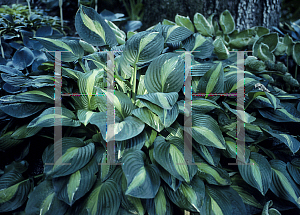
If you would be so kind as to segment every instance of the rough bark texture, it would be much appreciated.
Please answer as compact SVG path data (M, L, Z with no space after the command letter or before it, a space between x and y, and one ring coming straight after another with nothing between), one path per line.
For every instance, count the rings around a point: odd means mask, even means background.
M278 26L280 15L280 0L151 0L149 1L144 1L144 8L145 10L143 22L143 29L144 29L156 24L164 19L168 19L174 21L176 14L185 16L189 16L192 21L195 13L198 12L207 17L213 13L217 15L227 9L231 12L236 22L236 26L238 30L249 28L255 26L263 26L269 28L273 26Z

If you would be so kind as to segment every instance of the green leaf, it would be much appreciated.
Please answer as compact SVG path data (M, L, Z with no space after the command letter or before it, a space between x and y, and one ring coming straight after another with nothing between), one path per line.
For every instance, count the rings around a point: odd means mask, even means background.
M158 191L154 199L147 199L146 201L146 205L147 211L149 214L150 215L171 215L172 213L172 207L169 200L166 196L165 192L162 186L161 186Z
M80 5L80 7L76 14L75 19L75 26L76 30L81 38L92 45L97 46L101 46L108 45L111 47L118 44L116 38L115 34L113 31L101 16L92 8L86 7L82 5Z
M273 201L271 200L269 201L265 204L263 208L262 215L281 215L281 213L277 210L273 208L269 209L269 206L270 208L273 204Z
M247 37L245 38L238 38L230 40L228 45L229 45L230 48L235 49L243 49L247 47L247 46L251 44L252 40L252 38Z
M300 114L294 106L293 104L287 103L281 103L282 108L279 108L275 110L273 109L258 109L259 113L265 118L269 119L276 122L300 122Z
M160 119L158 116L147 108L145 107L141 108L139 108L132 111L132 114L151 127L157 131L160 132L165 128Z
M206 185L205 188L205 194L204 203L201 209L201 214L213 215L215 214L222 215L243 214L247 214L246 209L244 204L241 198L235 190L234 190L230 187L219 187L212 185Z
M169 20L165 19L162 21L162 25L171 25L172 26L177 24Z
M206 19L202 14L198 13L197 12L194 16L194 21L195 27L199 33L205 36L210 37L208 36L213 36L213 27Z
M174 92L166 93L162 93L158 92L156 93L151 93L143 95L137 96L138 99L145 100L150 102L164 109L166 109L171 110L172 108L175 104L178 98L178 93Z
M53 178L53 185L55 193L58 198L66 203L71 206L73 205L75 201L76 201L82 197L91 189L95 182L97 177L95 174L98 172L98 166L96 160L93 158L88 164L79 170L70 175L56 178Z
M34 55L32 51L28 48L27 47L23 47L23 48L17 50L14 54L12 58L12 62L15 68L22 70L26 68L31 65L34 61Z
M224 170L220 168L215 167L208 164L202 159L198 156L195 156L195 161L196 163L200 163L200 165L197 165L198 169L197 175L201 178L205 179L209 184L217 185L221 186L225 186L230 185L230 178L228 173Z
M214 49L214 45L212 44L212 40L211 38L207 39L200 34L199 33L195 33L197 34L194 34L183 41L182 40L183 48L186 49L188 51L194 51L193 54L196 58L205 59L210 57ZM193 70L195 65L193 65L191 69Z
M79 43L80 45L84 50L85 51L89 53L93 53L97 52L97 49L95 47L88 43L82 40L79 40Z
M264 207L259 203L259 202L253 195L248 192L242 187L234 185L229 186L236 191L242 199L245 204L261 209Z
M262 129L267 132L273 137L277 139L281 142L283 142L286 146L290 147L289 148L293 153L293 154L297 152L298 151L300 147L300 143L297 139L290 135L282 132L276 131L274 130L270 131L266 129ZM273 131L275 132L272 132Z
M107 20L105 20L107 24L108 24L115 34L116 38L117 41L119 45L121 45L125 44L126 36L125 32L119 29L119 27L112 22Z
M50 107L42 112L41 114L30 122L27 127L29 127L27 128L39 126L37 127L49 127L56 126L60 125L65 126L77 127L80 126L80 122L76 120L76 117L73 112L65 108L61 107L61 115L56 114L55 111L55 107ZM56 118L60 118L60 121L57 125L57 121L59 121L54 119Z
M2 175L0 178L0 212L7 212L12 211L18 208L24 204L27 200L27 197L32 187L32 181L28 179L24 180L20 173L17 173L16 171L12 171Z
M12 103L4 104L0 102L0 110L9 115L16 118L25 118L34 114L44 109L45 105L46 104L40 104L32 103L34 104L28 103Z
M259 49L261 43L262 43L266 44L269 48L270 53L271 52L275 51L276 48L279 40L278 34L276 33L269 33L271 34L266 34L262 36L258 39L257 39L253 45L252 51L253 49L253 55L258 57Z
M45 180L39 184L29 195L29 199L26 205L25 212L26 214L39 215L51 214L64 215L68 208L68 205L58 199L55 194L51 180Z
M42 157L44 164L46 163L45 167L44 172L48 177L57 178L55 177L66 176L72 174L83 167L91 160L93 155L95 151L95 147L94 143L90 143L87 145L84 144L83 140L73 137L63 137L62 140L61 151L62 149L62 156L57 159L54 164L54 145L48 146L45 150ZM65 163L70 163L70 165L61 165ZM59 145L59 142L54 143Z
M102 183L99 179L96 183L89 194L82 202L79 206L76 211L76 214L88 215L109 214L116 214L119 209L121 201L120 194L120 190L117 183L113 179L109 179Z
M164 46L163 36L158 32L148 32L144 31L146 32L141 32L134 35L126 42L124 51L123 52L124 59L131 65L134 66L137 64L144 64L151 61L156 57L161 54L162 50L163 50Z
M193 138L200 144L208 146L212 146L221 149L226 149L225 145L225 141L223 137L222 133L217 123L213 118L208 115L200 114L194 114L192 117L192 125Z
M184 27L188 29L193 32L194 32L194 26L189 17L190 16L184 17L186 16L182 16L177 14L175 17L175 21L177 25Z
M265 43L260 43L257 51L257 55L259 58L260 59L264 61L271 60L271 61L275 61L275 57L270 51L268 45L264 44Z
M204 202L205 188L204 182L196 175L195 175L190 183L183 182L180 186L176 191L173 191L172 189L165 185L163 185L164 190L169 199L175 204L182 209L194 212L200 212L202 206Z
M221 37L219 37L213 42L214 48L214 53L217 55L218 59L223 60L228 59L229 55L229 52Z
M260 191L262 195L265 195L269 188L271 184L271 176L272 172L271 171L271 167L266 158L259 154L254 152L252 152L249 159L249 165L247 161L246 160L246 164L242 164L238 165L239 171L241 175L245 182L246 182L251 186L255 188Z
M299 200L300 192L299 188L297 186L288 173L286 169L286 163L280 160L271 160L270 163L272 170L272 182L270 188L271 190L277 197L282 198L289 201L293 203L299 208L300 208Z
M292 177L295 182L300 185L300 167L299 163L297 165L297 161L299 162L299 158L294 158L291 163L289 162L288 161L287 167L288 171Z
M131 150L126 152L122 159L123 164L122 168L126 177L127 181L127 186L126 195L132 196L138 198L154 198L157 193L160 186L159 170L157 168L154 164L145 165L144 163L145 153L140 150Z
M224 34L228 34L232 33L235 29L235 22L231 14L228 10L225 10L225 11L221 13L219 22Z
M227 108L227 109L233 113L240 119L244 122L249 123L253 122L257 119L256 118L244 111L240 110L238 110L230 108L228 104L224 102L221 103Z
M90 123L95 125L100 129L102 136L104 140L109 141L113 138L116 140L114 141L121 141L130 139L138 135L144 130L145 124L139 119L135 117L131 116L126 117L123 121L120 122L119 118L116 117L115 123L114 125L114 138L112 134L107 134L106 129L106 123L107 119L105 111L100 113L95 113L95 117L90 120Z
M11 135L12 138L15 139L22 139L34 136L35 135L43 128L41 127L34 127L28 128L27 126L29 125L24 125L20 127L14 131Z
M189 183L192 178L196 174L197 168L195 165L189 165L185 164L183 144L183 140L181 138L175 137L171 137L167 142L161 137L157 137L154 142L154 151L153 155L155 160L166 170L172 175L176 178L182 181L185 181Z
M80 93L84 95L80 97L83 104L87 109L92 110L96 108L94 107L92 107L91 102L93 96L94 98L97 90L94 86L103 78L104 72L105 71L96 69L89 72L81 75L81 76L77 81Z
M55 39L39 37L36 37L36 38L48 51L52 51L49 53L54 56L54 51L63 51L61 54L61 60L64 62L71 62L83 57L84 53L84 51L83 49L77 40L67 40Z
M166 53L168 54L163 54L158 57L151 62L146 72L145 77L145 81L144 79L146 89L149 93L164 92L162 93L176 92L176 93L180 91L184 82L184 60L177 55L173 53Z
M287 34L286 34L283 39L283 43L287 46L286 52L288 56L289 56L293 55L293 51L294 43L292 38Z
M298 65L300 65L300 42L298 42L294 44L293 49L293 58Z
M163 33L163 35L165 39L165 43L169 44L176 43L177 43L184 40L193 34L193 32L188 29L184 27L182 27L178 25L171 26L169 25L165 25L162 27L166 30Z

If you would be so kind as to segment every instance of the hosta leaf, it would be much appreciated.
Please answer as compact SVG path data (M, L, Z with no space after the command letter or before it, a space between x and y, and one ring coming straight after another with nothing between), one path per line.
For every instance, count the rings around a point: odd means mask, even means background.
M65 62L71 62L83 57L84 53L84 51L78 41L74 40L66 40L54 39L48 38L36 37L37 40L53 55L54 55L53 52L56 51L64 51L62 52L61 53L61 60Z
M6 173L0 177L1 188L0 189L0 212L7 212L12 211L18 208L23 205L26 201L28 195L31 190L32 185L32 181L28 179L20 181L21 182L17 181L15 177L13 178L7 177L8 175L12 176L19 176L20 180L22 178L20 174L15 172L8 172L10 173ZM13 174L18 174L16 175Z
M64 126L69 126L76 127L80 126L80 122L76 120L76 117L73 112L67 109L62 107L61 110L61 115L56 114L55 111L55 107L50 107L42 112L41 115L31 121L27 127L29 127L27 128L39 126L37 127L49 127L61 125ZM61 119L59 123L57 125L57 121L59 120L55 120L55 118L59 118Z
M160 184L159 169L153 164L145 165L144 162L145 153L140 150L131 150L126 152L122 159L123 164L122 168L126 177L127 181L127 186L126 195L132 196L138 198L154 198L158 191Z
M230 40L229 45L231 48L236 49L243 49L249 45L251 44L252 40L252 38L251 38L245 37L247 38L238 38Z
M293 159L291 163L289 162L288 161L287 167L288 171L296 183L300 185L300 166L298 165L297 164L297 160L299 163L299 159L295 158L296 159Z
M69 205L71 205L76 201L86 194L92 187L95 182L97 177L95 174L96 174L98 170L98 166L96 160L93 158L88 164L79 170L70 175L56 178L53 178L53 186L57 197Z
M102 77L103 79L104 72L105 71L96 69L92 71L81 75L81 76L77 81L80 93L84 95L80 97L83 103L87 109L92 110L94 109L91 106L91 100L93 96L95 96L97 90L96 89L94 86L98 84L96 84Z
M158 191L154 199L147 199L146 201L146 205L147 211L149 214L150 215L169 215L173 214L172 211L172 206L169 201L169 200L166 196L165 192L162 186L161 186Z
M79 43L80 45L84 50L85 51L89 53L93 53L97 52L97 49L93 46L85 41L81 40L79 40Z
M210 57L214 49L214 45L212 44L212 40L211 38L207 39L200 34L196 33L197 34L194 34L183 41L182 40L183 45L183 49L184 48L188 51L194 51L193 54L196 58L205 59ZM191 68L193 71L194 64L193 67Z
M121 141L130 139L138 135L144 130L145 124L139 119L135 117L131 116L126 117L123 121L119 122L121 121L116 117L116 118L114 126L114 136L113 138L112 134L107 134L106 129L107 131L106 124L107 119L105 111L100 113L96 113L94 117L90 120L90 123L96 125L100 129L102 136L104 140L109 141L113 139L114 137L115 141Z
M30 128L26 127L29 125L24 125L20 127L11 134L11 137L14 139L22 139L27 138L33 136L39 132L42 128L43 127L37 127L39 126Z
M111 47L118 44L117 43L116 37L113 31L105 21L94 9L81 5L75 16L75 26L76 30L81 38L92 45L99 46L109 45Z
M248 184L257 189L261 192L262 195L265 195L269 188L271 184L271 176L272 172L271 171L271 167L266 158L259 154L254 152L252 152L249 159L249 164L244 164L238 165L239 171L242 177Z
M31 65L34 61L34 55L32 51L29 48L25 47L24 47L18 50L17 50L12 58L12 62L15 68L22 70L26 68Z
M176 23L171 21L167 19L165 19L162 21L162 25L172 25L170 26L176 25Z
M219 22L224 34L228 34L232 33L235 29L235 22L231 14L228 10L225 10L225 11L221 13Z
M119 193L120 191L117 183L113 179L109 179L102 183L99 179L96 183L92 189L91 193L85 198L81 204L77 209L76 214L88 215L107 214L117 214L117 213L119 209L121 200L120 197Z
M294 43L292 38L287 34L284 36L283 42L287 47L286 52L288 56L289 56L293 55L293 51Z
M259 113L265 118L269 119L276 122L300 122L300 114L297 110L292 104L286 103L281 103L282 108L279 108L275 110L273 109L258 109Z
M194 165L187 165L185 164L183 144L183 140L177 137L173 137L169 139L170 140L166 142L162 137L158 137L155 139L154 146L154 159L166 170L172 175L178 179L182 181L190 182L190 181L196 173L197 169L198 168Z
M137 64L143 64L148 62L152 60L159 55L162 51L164 47L163 36L158 32L148 32L144 31L146 32L141 32L134 35L126 42L124 51L123 52L124 59L128 62L133 66Z
M258 58L264 61L271 60L271 61L275 61L275 57L270 51L268 45L264 44L265 43L260 43L258 47L257 54Z
M106 95L106 96L101 98L101 100L105 99L107 102L107 96L110 101L110 102L114 104L115 109L117 109L120 113L123 119L124 119L130 115L131 115L132 110L136 109L130 98L125 94L119 91L117 91L115 90L113 94L110 92L97 88L98 89L98 93L102 93ZM108 107L104 108L107 109L107 108Z
M175 204L181 208L186 210L196 212L200 212L202 206L204 202L205 188L204 183L196 174L193 179L190 183L183 182L180 186L176 191L171 190L168 186L163 186L165 192L169 199Z
M75 172L85 166L91 159L95 151L95 147L94 143L90 143L86 146L81 139L73 137L63 137L62 140L62 155L54 164L54 153L58 153L54 151L54 145L48 146L45 150L42 157L44 163L46 163L44 171L48 178L49 177L55 178L57 177L69 175ZM61 165L65 163L70 163L70 165ZM59 144L57 141L55 144Z
M197 165L198 169L197 175L201 178L205 179L209 184L212 184L221 186L225 186L230 185L230 178L228 173L224 170L220 168L215 167L208 164L202 159L198 156L195 156L195 161L196 163L200 163L200 165Z
M145 81L144 79L146 89L149 93L164 92L162 93L176 92L176 93L180 91L184 82L184 60L177 55L172 53L168 53L159 56L159 57L152 61L147 70L145 76Z
M299 150L300 146L300 142L297 139L290 135L282 132L277 132L276 130L276 133L268 130L266 129L262 129L267 132L273 137L277 139L281 142L282 142L287 146L288 146L290 150L294 153L295 153Z
M298 65L300 65L300 42L298 42L294 44L293 49L293 58Z
M200 114L194 114L192 120L192 124L193 138L200 144L208 146L212 146L221 149L226 149L225 145L225 141L223 137L219 127L217 123L213 118L208 115Z
M159 117L154 113L147 108L145 107L141 108L140 108L133 110L132 114L148 125L154 129L159 132L163 130L164 128L164 126L161 121Z
M37 186L29 195L29 199L26 206L25 210L26 214L39 215L51 214L64 215L68 208L68 205L58 199L55 194L51 180L45 180Z
M281 215L281 213L277 210L275 208L271 208L269 210L269 206L270 207L273 205L273 201L271 200L267 202L263 208L262 215Z
M137 96L138 99L145 100L150 102L164 109L166 109L171 110L173 105L175 104L178 98L178 93L173 92L167 93L162 93L156 92L158 93L151 93L143 95Z
M204 36L213 36L213 27L206 19L202 14L198 13L197 12L194 16L194 20L195 28L196 28L198 32Z
M288 173L286 169L286 163L280 160L271 160L270 163L272 170L272 182L270 188L273 193L277 196L293 203L299 208L300 206L299 201L300 191L299 189Z
M244 122L249 123L253 122L257 119L256 118L244 111L240 110L238 110L230 108L228 104L224 102L221 103L227 108L227 109L233 113L240 119Z
M257 40L255 42L253 45L253 54L254 56L258 56L259 46L262 43L266 44L269 48L269 51L272 52L276 49L279 40L278 38L278 34L276 33L269 33L271 34L266 34L262 36Z
M177 14L175 17L175 21L177 25L184 27L188 29L193 32L194 32L194 26L189 17L187 16L188 17L182 16Z
M163 34L165 39L165 42L168 44L177 43L181 41L182 41L187 38L193 34L193 32L188 29L184 27L177 25L172 26L166 25L162 27L166 28Z
M80 110L78 110L77 113L78 118L80 122L84 124L85 126L89 123L91 118L94 116L95 112L82 109Z
M1 104L1 101L0 103L0 110L9 115L16 118L25 118L34 114L42 110L45 106L45 104L40 104L32 103L34 104L28 103L17 103Z
M229 187L219 187L212 185L206 185L205 188L205 193L204 204L201 209L201 213L209 215L215 215L213 214L224 215L231 215L246 214L246 211L245 206L241 198L236 191Z
M262 209L263 207L259 202L253 195L248 192L243 188L239 186L233 185L229 186L236 191L242 199L244 203L254 207Z
M106 20L105 20L107 24L108 24L115 34L116 38L117 41L119 45L121 45L125 44L126 36L125 32L119 29L117 25L116 26L113 22Z
M193 100L192 103L192 109L193 113L200 114L200 113L204 114L209 112L215 109L222 109L216 102L206 99L205 99L199 98L201 99ZM180 108L180 113L186 113L188 116L189 114L188 112L184 110L184 102L185 101L181 100L179 102L178 100L179 110Z
M228 59L229 55L229 52L223 41L221 37L219 37L213 42L214 48L214 53L217 55L218 59L223 60Z
M217 167L219 165L221 152L220 153L220 149L213 147L209 146L205 146L201 144L195 144L193 145L196 150L206 161L207 162L211 165Z

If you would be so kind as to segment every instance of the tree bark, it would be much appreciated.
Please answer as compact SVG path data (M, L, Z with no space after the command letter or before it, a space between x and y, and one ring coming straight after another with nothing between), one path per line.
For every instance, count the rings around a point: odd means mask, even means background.
M174 21L176 14L184 16L189 16L192 21L193 21L194 14L198 12L202 14L207 18L214 13L217 15L221 14L224 10L228 9L231 13L235 20L237 29L241 30L256 26L263 26L269 28L279 25L280 11L281 7L280 4L280 0L151 0L149 1L143 1L144 7L143 29L150 27L166 19Z

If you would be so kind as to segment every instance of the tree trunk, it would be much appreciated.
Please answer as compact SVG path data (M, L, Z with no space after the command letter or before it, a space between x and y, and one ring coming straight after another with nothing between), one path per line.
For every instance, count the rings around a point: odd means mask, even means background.
M280 11L281 7L280 4L280 0L151 0L149 1L143 1L144 7L143 29L150 27L165 19L174 21L176 14L184 16L189 16L192 21L193 21L194 14L198 12L202 14L207 18L214 13L217 15L221 14L224 10L228 9L231 13L235 20L237 29L240 30L256 26L263 26L269 28L279 25Z

